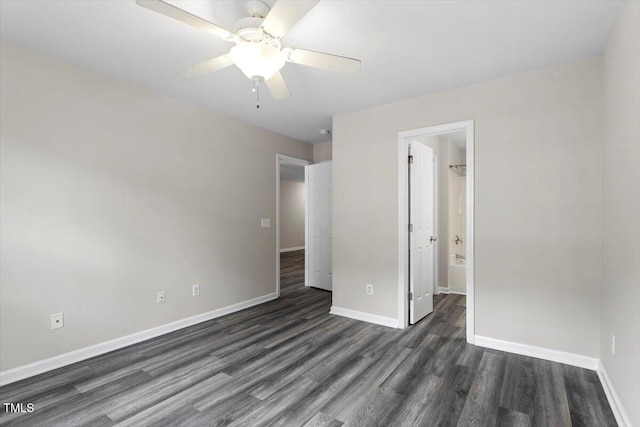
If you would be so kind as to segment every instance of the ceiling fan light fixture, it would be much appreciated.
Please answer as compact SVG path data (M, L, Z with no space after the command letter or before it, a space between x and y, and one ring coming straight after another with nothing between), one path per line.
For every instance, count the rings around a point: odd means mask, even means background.
M230 50L230 55L233 62L249 79L256 81L264 81L268 80L283 67L286 61L286 55L279 49L266 43L260 42L240 42Z

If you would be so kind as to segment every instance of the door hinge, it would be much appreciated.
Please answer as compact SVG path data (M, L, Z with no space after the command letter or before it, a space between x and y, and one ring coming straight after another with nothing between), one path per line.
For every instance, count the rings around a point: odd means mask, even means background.
M408 158L408 162L409 164L413 164L413 155L409 155Z
M409 301L412 301L413 299L413 294L414 293L410 292L409 291L408 296Z
M408 230L409 232L413 232L413 224L409 224L408 226Z

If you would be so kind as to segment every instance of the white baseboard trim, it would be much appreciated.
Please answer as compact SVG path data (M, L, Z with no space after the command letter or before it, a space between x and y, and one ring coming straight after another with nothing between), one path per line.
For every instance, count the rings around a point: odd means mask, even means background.
M461 295L466 296L466 293L462 292L454 291L450 290L449 293L452 294Z
M156 337L190 326L273 300L277 298L277 293L272 293L267 295L244 301L208 312L162 325L125 336L76 350L56 356L0 372L0 386L2 386L27 378L87 359Z
M332 314L350 318L363 321L393 328L399 328L399 324L398 319L390 318L373 314L352 310L334 306L332 306L330 310L330 314Z
M596 371L600 380L613 413L619 426L624 427L631 427L632 425L629 417L624 408L602 363L599 359L598 362L598 367Z
M280 253L295 251L300 250L304 250L305 248L305 246L298 246L300 247L295 247L280 249Z
M475 335L474 340L474 345L508 352L547 360L562 363L569 365L592 370L597 370L599 360L595 358L567 352L540 347L516 343L487 337Z

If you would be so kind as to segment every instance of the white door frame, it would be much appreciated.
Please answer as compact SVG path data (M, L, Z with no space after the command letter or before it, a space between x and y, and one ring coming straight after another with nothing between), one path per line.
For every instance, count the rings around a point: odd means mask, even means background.
M303 167L314 163L310 161L281 154L276 154L276 235L276 291L278 298L280 295L280 164L281 162L297 164ZM305 226L305 273L307 264L306 259L307 254L306 250L307 240L307 234L306 223ZM306 215L307 204L305 200L305 223L307 214ZM305 186L306 184L306 168L305 170ZM306 281L306 273L305 275L305 283Z
M408 291L409 287L408 254L408 199L407 195L408 181L408 144L410 139L420 136L434 136L457 131L466 131L466 225L467 240L466 253L467 272L466 277L466 337L468 343L473 344L475 331L474 262L475 254L474 237L474 120L463 121L399 132L398 137L398 323L400 328L407 328L409 323L408 314Z

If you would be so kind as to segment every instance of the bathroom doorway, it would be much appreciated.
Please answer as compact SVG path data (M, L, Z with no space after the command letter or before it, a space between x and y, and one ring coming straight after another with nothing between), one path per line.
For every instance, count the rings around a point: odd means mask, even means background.
M434 277L433 286L434 303L438 304L443 295L456 294L455 300L466 306L466 321L461 318L465 322L467 342L473 343L474 330L473 219L473 140L473 121L460 122L406 131L399 133L399 243L399 327L407 327L415 317L411 315L412 303L412 285L415 274L410 263L416 261L412 243L411 204L411 181L410 147L420 144L429 147L434 153L434 168L436 176L435 205L435 227L433 235L435 258L433 272Z

